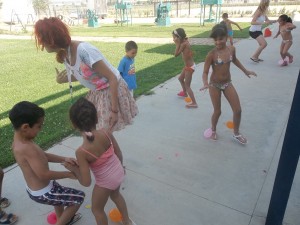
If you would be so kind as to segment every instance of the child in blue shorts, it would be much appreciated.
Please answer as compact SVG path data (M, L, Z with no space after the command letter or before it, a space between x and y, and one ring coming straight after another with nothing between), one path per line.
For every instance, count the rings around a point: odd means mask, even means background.
M228 15L227 13L223 13L222 17L223 21L220 23L223 24L227 27L228 37L231 45L233 45L233 35L232 24L238 27L241 32L242 30L242 28L235 22L229 19L228 20Z
M133 97L133 90L137 88L136 78L135 67L135 61L134 59L137 54L138 47L136 43L133 41L128 41L125 46L125 50L126 54L125 55L121 60L119 64L118 69L121 75L126 82L130 91Z
M23 101L16 104L9 113L9 118L14 128L13 151L14 156L22 172L27 185L26 189L28 194L31 199L41 204L51 205L54 206L57 219L56 225L66 225L73 224L81 218L81 214L77 212L84 200L85 196L85 192L71 188L62 186L55 180L66 178L76 179L73 173L69 171L53 171L49 169L48 162L57 163L67 162L77 166L77 161L72 158L64 157L44 152L38 145L34 143L34 139L40 131L43 125L45 113L43 109L33 103L25 101Z

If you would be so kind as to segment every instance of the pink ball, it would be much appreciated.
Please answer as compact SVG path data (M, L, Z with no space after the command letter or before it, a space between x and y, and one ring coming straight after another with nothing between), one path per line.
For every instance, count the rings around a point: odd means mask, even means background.
M57 220L56 213L54 212L52 212L48 214L47 218L47 222L50 224L56 224Z
M283 60L281 58L278 62L278 65L282 66L281 65L283 64Z
M209 128L205 130L204 132L204 136L207 140L208 139L211 137L212 133L212 129L210 128Z

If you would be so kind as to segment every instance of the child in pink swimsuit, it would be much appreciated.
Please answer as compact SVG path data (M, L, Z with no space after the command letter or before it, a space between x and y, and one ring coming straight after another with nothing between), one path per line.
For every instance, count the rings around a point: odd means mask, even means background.
M124 177L124 169L122 165L122 154L118 145L115 139L111 133L107 133L104 129L100 130L96 130L97 118L97 112L95 106L91 102L84 98L81 98L73 104L69 112L70 119L74 127L80 131L83 138L83 143L76 151L76 156L79 167L66 163L65 162L65 167L74 173L78 180L82 185L87 187L91 185L91 170L94 175L96 182L93 190L92 199L92 211L98 225L108 225L108 220L104 208L109 197L116 205L122 215L123 225L135 225L135 223L129 218L126 203L119 190Z

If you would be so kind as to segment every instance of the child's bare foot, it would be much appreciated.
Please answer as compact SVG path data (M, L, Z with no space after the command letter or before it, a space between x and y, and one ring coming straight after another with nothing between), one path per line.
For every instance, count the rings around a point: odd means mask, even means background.
M187 108L198 108L198 105L195 103L189 103L191 104L187 104L186 107Z
M123 224L126 225L137 225L130 217L128 221L123 221Z
M293 63L293 57L292 54L289 58L289 63Z
M210 138L211 140L216 141L217 139L217 135L216 131L212 131Z

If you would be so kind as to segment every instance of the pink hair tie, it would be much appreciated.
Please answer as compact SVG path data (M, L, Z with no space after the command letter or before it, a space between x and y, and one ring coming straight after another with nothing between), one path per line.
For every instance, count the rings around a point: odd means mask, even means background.
M86 136L91 137L93 136L92 132L84 132Z

